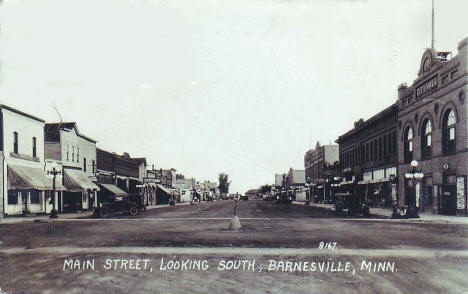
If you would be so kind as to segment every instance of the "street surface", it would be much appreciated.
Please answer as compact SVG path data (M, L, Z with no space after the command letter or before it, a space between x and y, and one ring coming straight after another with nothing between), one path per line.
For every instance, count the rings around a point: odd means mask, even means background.
M1 288L8 293L414 293L468 293L468 225L415 220L405 220L338 218L316 208L300 205L280 205L259 200L239 201L238 214L242 227L239 231L227 230L235 207L233 199L199 204L167 207L146 211L135 217L120 215L107 219L82 219L1 224ZM236 270L227 268L233 265L239 266ZM92 259L95 267L89 267ZM171 270L177 264L182 266Z

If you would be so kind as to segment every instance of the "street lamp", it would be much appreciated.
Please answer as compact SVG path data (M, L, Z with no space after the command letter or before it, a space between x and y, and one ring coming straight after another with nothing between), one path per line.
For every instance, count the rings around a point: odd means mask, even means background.
M412 194L411 200L408 207L408 211L407 214L408 218L419 218L418 212L419 204L419 191L417 191L417 185L424 176L424 174L416 167L418 167L418 163L416 160L412 160L414 161L411 161L411 165L412 169L405 174L405 178L408 180L408 184L411 184L412 187L414 192Z
M56 176L62 172L58 170L58 167L56 162L54 162L51 164L52 170L47 171L47 174L52 176L53 178L53 182L52 199L53 208L49 217L52 218L58 218L58 212L56 208L55 194L56 190Z

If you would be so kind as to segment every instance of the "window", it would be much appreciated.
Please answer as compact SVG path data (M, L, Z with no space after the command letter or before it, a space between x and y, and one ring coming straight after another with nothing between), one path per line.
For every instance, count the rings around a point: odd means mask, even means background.
M407 127L404 134L404 162L407 163L411 162L413 158L413 132L411 127Z
M72 161L74 161L75 155L75 148L76 147L72 146Z
M8 190L8 203L9 205L13 205L18 204L18 191L14 190Z
M421 132L421 155L422 159L426 159L431 157L432 145L432 125L430 119L425 119L427 120L423 121Z
M66 158L67 161L69 161L69 145L67 145Z
M92 163L92 172L94 175L95 171L95 160L93 160Z
M13 135L14 138L13 139L14 143L13 148L13 153L18 154L18 133L16 132L14 132Z
M376 138L374 141L374 160L378 160L378 142Z
M30 193L30 200L31 204L39 204L40 202L39 191L37 190L31 190Z
M79 162L79 147L77 147L77 162Z
M377 159L381 160L383 157L383 145L382 138L381 136L378 140L379 144L378 147L379 145L379 158Z
M86 172L87 170L86 162L86 158L83 158L83 171Z
M32 140L32 155L33 157L37 157L36 141L36 137L33 137Z
M455 114L453 110L447 110L443 117L443 130L442 134L443 148L443 153L446 154L450 154L455 153L456 149L456 119Z
M392 155L396 155L397 144L396 137L396 132L395 130L392 134Z

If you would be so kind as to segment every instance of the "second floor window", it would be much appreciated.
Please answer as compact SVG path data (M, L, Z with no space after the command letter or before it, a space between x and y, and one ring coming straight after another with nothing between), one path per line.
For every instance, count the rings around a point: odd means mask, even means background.
M72 161L74 161L75 155L75 148L76 147L72 146Z
M405 130L404 137L404 159L405 163L408 163L412 161L413 157L413 132L411 127L409 127Z
M79 162L79 147L77 147L77 162Z
M67 145L66 158L67 161L69 161L69 145Z
M450 154L455 153L456 149L456 119L455 114L453 110L448 110L443 117L443 130L442 134L443 148L443 153L446 154Z
M84 156L83 161L83 169L85 173L87 170L86 162L86 158Z
M13 148L13 153L18 154L18 134L19 133L15 132L13 134L14 139L13 137L14 141L13 139L14 143Z
M37 151L36 147L37 143L36 145L37 141L36 143L36 137L33 137L32 140L32 155L33 157L37 157Z
M95 160L93 160L92 163L92 172L94 175L95 171Z
M426 159L431 157L432 153L432 125L430 120L426 119L423 123L422 125L421 134L421 155L422 159Z

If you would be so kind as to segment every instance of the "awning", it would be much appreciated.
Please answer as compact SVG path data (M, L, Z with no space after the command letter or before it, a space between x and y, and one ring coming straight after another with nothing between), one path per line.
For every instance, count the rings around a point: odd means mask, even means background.
M340 181L339 186L349 185L354 183L354 181L342 181L344 182L341 182Z
M166 194L171 195L172 195L172 190L163 186L158 184L157 187L164 191Z
M103 188L114 194L116 196L124 196L128 195L127 193L116 186L111 184L98 184Z
M80 191L95 190L99 190L99 187L95 184L89 179L87 177L84 172L80 170L70 169L65 169L64 172L64 184L68 191Z
M41 168L28 167L22 166L13 165L9 164L7 168L8 178L8 183L7 188L20 190L33 189L45 191L46 190L53 190L53 178L51 177L49 178ZM61 183L60 178L56 178L56 191L65 190Z

